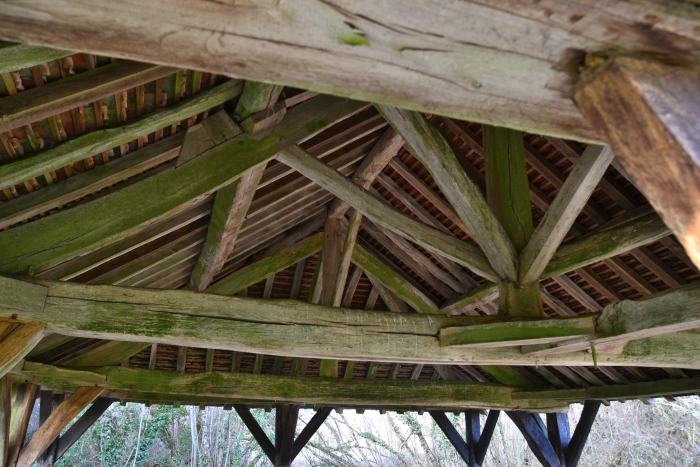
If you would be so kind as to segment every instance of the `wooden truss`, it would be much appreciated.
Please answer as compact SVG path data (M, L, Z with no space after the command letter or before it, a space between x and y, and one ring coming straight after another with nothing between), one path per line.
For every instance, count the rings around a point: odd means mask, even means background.
M0 8L1 37L37 45L0 43L0 158L0 287L1 467L52 464L114 400L234 405L273 464L288 466L334 407L428 410L468 465L481 465L500 410L509 413L542 464L575 467L601 401L697 394L700 258L698 101L697 12L691 4L611 1L602 6L560 2L413 0L410 8L395 2L305 2L303 8L285 5L246 7L195 0L173 4L155 0L145 6L131 2L40 0ZM277 404L276 446L264 435L246 407ZM37 395L41 401L42 427L25 446L27 421ZM572 436L562 410L572 402L584 403L584 417ZM298 407L317 407L318 413L295 441ZM468 431L463 439L443 411L466 410ZM176 355L170 372L158 365L164 351ZM202 351L202 366L193 372L189 351ZM92 407L61 437L60 431L90 403ZM492 409L481 434L477 409ZM114 41L124 30L137 31L130 41ZM547 412L547 428L535 412ZM466 17L468 29L452 20Z

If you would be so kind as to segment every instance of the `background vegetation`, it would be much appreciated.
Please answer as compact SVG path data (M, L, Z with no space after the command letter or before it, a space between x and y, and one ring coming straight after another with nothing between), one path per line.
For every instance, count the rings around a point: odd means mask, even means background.
M151 467L270 466L269 462L234 411L212 408L154 406L114 404L56 465L60 467L116 466ZM455 451L428 414L404 413L388 413L381 416L376 410L359 414L347 410L342 413L333 413L295 461L295 466L464 466ZM581 461L581 466L700 466L698 427L700 419L700 398L688 397L671 401L656 399L650 406L639 402L615 403L601 408ZM484 466L539 466L523 438L507 417L501 415ZM253 410L255 417L274 442L274 411ZM314 413L309 410L301 410L297 433ZM581 406L577 404L570 409L572 430L580 415ZM449 414L450 419L464 434L464 416Z

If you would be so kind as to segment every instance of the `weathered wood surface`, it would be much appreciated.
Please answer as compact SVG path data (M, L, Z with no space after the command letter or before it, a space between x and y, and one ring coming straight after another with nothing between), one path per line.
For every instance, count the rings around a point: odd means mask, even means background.
M694 124L700 116L700 73L647 60L619 57L608 62L592 72L575 92L574 98L581 111L591 124L603 134L617 153L620 163L636 185L644 194L684 246L696 266L700 265L700 141Z
M227 276L206 290L207 293L212 293L226 295L232 295L277 273L316 253L322 249L324 243L323 238L323 233L318 233L299 242L275 254L243 268Z
M119 127L96 130L29 157L25 157L0 166L0 187L7 187L21 183L32 178L92 156L126 143L221 104L241 94L242 85L240 81L231 80L172 106L156 110L133 122L127 123Z
M605 400L603 401L638 399L646 400L658 397L669 396L677 396L695 394L700 390L700 378L683 378L679 379L669 379L657 381L650 381L623 385L591 386L584 388L534 391L526 390L513 392L513 399L529 399L540 400L545 398L572 402L578 402L586 400Z
M634 212L620 217L608 225L574 241L566 243L560 246L545 269L540 279L557 276L626 252L643 245L651 243L670 235L670 230L655 211L650 211Z
M441 347L437 336L440 329L498 322L499 317L451 317L405 313L374 312L325 307L289 300L264 300L171 290L155 290L85 285L66 282L39 281L50 289L44 312L19 312L12 310L0 310L0 317L9 317L16 313L21 320L46 322L47 331L72 336L124 341L157 343L298 357L436 364L493 365L549 365L592 366L591 354L579 352L541 357L523 355L518 348L474 349L454 347ZM700 350L700 340L694 330L629 341L619 355L598 355L598 366L643 366L677 368L700 368L697 355Z
M516 345L523 345L523 353L540 356L586 350L593 344L602 349L615 345L623 344L627 341L697 329L700 325L700 284L691 284L633 301L626 300L606 306L601 313L574 318L537 320L513 322L492 323L461 328L445 328L440 331L441 345L462 345L474 347L498 347Z
M455 3L436 0L415 0L407 10L401 1L370 3L347 0L330 5L310 0L304 6L280 4L241 5L200 0L178 3L175 9L169 1L153 1L135 18L134 8L144 8L141 3L98 0L77 4L68 0L43 0L30 3L5 2L0 17L5 25L0 34L2 38L211 72L255 80L263 80L334 94L544 134L600 142L603 138L582 119L567 95L582 54L571 51L621 50L663 56L674 62L698 62L696 30L698 14L691 2L609 2L605 4L564 1L529 2L501 0L494 2L472 1ZM130 41L113 40L126 30L138 32ZM472 27L464 28L465 17Z
M0 205L0 228L4 228L52 209L116 183L153 168L177 157L185 133L179 133L114 160L109 163L78 174L70 178L12 200L12 202Z
M65 427L69 423L103 391L103 388L97 387L80 387L63 402L59 406L39 428L33 435L29 442L22 450L16 464L16 467L30 467L36 460L57 437Z
M520 264L519 279L522 284L537 280L544 270L569 230L606 170L614 156L612 149L595 146L589 146L571 172L541 221L527 245L520 254Z
M232 181L243 172L265 160L288 144L292 144L345 117L366 108L366 104L320 96L303 103L290 110L284 121L265 137L257 140L243 134L217 146L179 168L171 168L132 185L95 200L31 223L0 233L0 271L9 273L25 271L32 267L38 272L80 255L91 252L100 247L112 244L126 237L140 232L157 221L173 217L198 204L203 196ZM234 147L237 157L230 157L230 152ZM172 191L173 185L181 188Z
M234 110L233 117L236 122L242 122L257 113L275 104L282 90L282 87L262 82L246 81L243 92Z
M517 388L494 384L459 381L415 381L324 378L312 378L221 372L182 373L165 371L132 369L123 367L111 367L90 371L67 370L37 363L26 362L21 373L24 378L34 381L49 381L69 387L77 385L88 379L101 380L95 389L138 391L180 395L185 401L188 396L223 396L230 398L264 400L280 403L304 403L308 404L381 406L385 404L394 405L418 405L440 407L513 408L552 410L560 409L563 405L558 402L543 402L522 399L525 403L513 403L510 396Z
M4 42L0 44L0 73L7 73L27 68L72 55L73 52L61 50L57 50L54 48L34 46L16 43Z
M492 280L497 280L498 276L493 270L480 249L460 240L453 236L414 220L399 211L387 203L378 199L370 193L353 183L333 169L296 146L293 146L280 152L276 157L283 163L295 169L327 190L347 202L357 210L377 224L407 238L432 252L449 258Z
M119 61L98 68L22 92L13 97L0 99L0 132L4 132L48 118L103 98L167 76L176 72L176 69L137 62Z
M1 323L5 325L9 324L13 327L5 334L0 342L0 377L3 377L9 370L26 356L43 337L44 333L44 325L41 323Z
M48 290L45 287L15 280L17 279L0 276L0 307L11 309L39 311L43 309Z
M77 442L80 438L102 415L116 400L102 397L98 397L86 412L58 439L58 443L56 451L56 460L60 459L71 446Z
M573 337L593 334L596 330L594 316L565 319L553 319L499 323L487 324L458 328L445 328L440 331L440 340L442 346L459 345L484 348L517 345L545 343L558 341Z
M383 105L376 105L378 110L404 139L411 152L426 167L441 190L467 228L469 233L480 246L494 270L500 278L513 281L517 279L517 252L503 227L477 187L464 171L447 141L421 114Z
M17 385L12 400L12 409L9 433L9 447L8 452L7 465L14 466L25 440L30 419L35 404L35 400L39 390L39 386L29 383Z
M386 263L373 255L360 245L356 245L352 254L352 259L354 263L368 274L373 277L420 313L435 314L439 314L440 311L436 304L428 297L411 281L404 278L400 272L396 270L394 266Z

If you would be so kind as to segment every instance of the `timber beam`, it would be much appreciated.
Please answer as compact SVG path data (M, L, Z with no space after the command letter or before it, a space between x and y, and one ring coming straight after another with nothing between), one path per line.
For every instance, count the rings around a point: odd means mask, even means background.
M397 406L418 406L438 408L491 408L495 409L557 411L565 407L561 401L545 399L543 403L531 399L513 400L510 395L521 388L489 383L458 381L417 381L329 378L311 378L288 376L222 372L179 372L137 369L122 367L106 367L89 370L80 370L58 367L25 361L21 369L16 371L23 382L29 382L66 389L89 385L108 391L133 391L175 395L183 402L189 398L208 397L296 404L318 404L326 406Z
M242 87L241 81L231 80L201 93L191 98L169 107L156 110L136 121L125 124L119 127L103 129L88 133L32 156L14 160L0 167L0 187L9 187L23 182L32 178L111 149L185 119L193 115L216 106L240 95Z
M495 323L457 328L445 328L440 331L441 344L446 346L501 347L522 345L522 353L537 356L551 355L598 348L606 354L608 349L622 346L629 341L696 329L700 326L700 283L696 283L658 293L633 302L627 300L609 305L599 314L591 314L579 317Z
M40 324L47 331L71 336L134 342L159 343L307 358L333 358L347 360L477 365L540 365L589 366L594 363L592 355L585 351L542 356L523 354L518 347L476 348L440 345L439 334L442 329L504 322L503 316L468 316L452 317L406 313L399 315L351 309L325 307L291 300L270 300L225 296L180 290L161 290L87 285L68 282L31 279L47 289L47 296L38 300L36 309L18 309L0 306L0 318ZM636 339L626 343L619 354L598 355L597 365L648 366L679 368L700 368L697 356L700 343L695 332L674 332L641 338L637 332L646 332L644 326L655 329L654 319L622 329L622 337ZM693 304L698 300L696 284L669 291L638 302L623 304L619 315L623 316L626 309L639 303L639 310L656 310L659 303L673 303L680 308L673 321L678 326L695 326Z
M581 112L591 124L604 135L618 155L620 163L635 185L647 198L681 242L696 266L700 266L700 203L700 143L695 125L700 105L700 73L690 67L672 66L650 60L621 56L609 60L602 65L583 74L583 80L574 92L574 99Z
M32 268L37 273L77 256L91 252L102 246L111 245L126 237L143 231L155 221L174 217L200 202L203 197L239 177L241 173L266 160L287 145L297 142L336 122L365 108L366 104L324 96L319 96L296 106L288 111L285 119L266 136L258 139L242 134L216 146L177 169L171 167L141 181L118 190L92 201L44 218L0 233L0 271L7 273L25 272ZM237 157L230 157L230 151L235 148ZM169 190L173 186L179 186L179 190Z
M118 61L74 76L28 90L11 97L0 99L0 129L1 133L51 117L83 105L170 75L176 73L177 69L149 64L125 61Z
M58 50L53 48L6 42L0 43L0 74L18 71L25 68L28 68L72 55L74 52L63 50Z

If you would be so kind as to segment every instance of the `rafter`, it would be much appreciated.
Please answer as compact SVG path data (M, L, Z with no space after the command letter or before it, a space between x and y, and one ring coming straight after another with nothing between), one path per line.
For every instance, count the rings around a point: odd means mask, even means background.
M517 254L512 242L490 209L478 188L465 173L444 137L419 113L407 111L384 105L377 105L377 108L404 139L412 154L419 159L428 170L473 237L483 250L491 265L501 279L517 280Z
M300 140L318 131L321 127L307 123L320 120L329 125L366 107L365 104L326 97L317 97L297 106L289 111L284 121L267 136L256 140L245 134L240 135L215 147L177 169L172 167L137 183L90 202L25 225L0 233L0 272L23 272L32 267L35 272L41 271L74 257L90 252L142 231L156 221L173 217L200 203L202 196L235 179L243 172L265 160L286 145ZM229 151L235 146L237 157L230 157ZM179 190L169 190L176 185Z
M494 280L498 278L480 249L443 232L419 222L415 221L356 185L322 162L307 153L296 145L280 152L277 157L283 163L295 169L348 203L376 224L393 231L437 254L445 256L473 270L479 274Z
M98 130L81 136L35 155L15 160L0 167L0 187L8 187L21 183L32 178L73 163L123 144L209 109L241 94L242 85L241 81L231 80L170 107L159 109L136 121L118 127Z
M6 42L0 43L0 73L7 73L38 65L72 55L73 52L53 48Z
M173 68L128 61L119 61L92 70L22 92L11 98L0 100L0 132L4 132L48 118L103 98L167 76L176 72Z
M520 270L519 279L521 283L536 281L542 273L572 226L576 218L592 193L614 156L612 149L593 146L589 146L579 162L574 167L529 241L520 255Z

